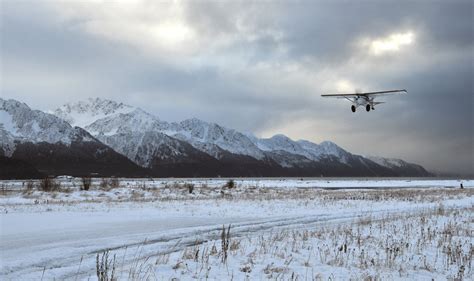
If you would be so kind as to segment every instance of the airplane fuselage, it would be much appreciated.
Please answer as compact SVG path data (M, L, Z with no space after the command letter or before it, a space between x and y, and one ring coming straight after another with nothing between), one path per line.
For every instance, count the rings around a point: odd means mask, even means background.
M354 98L353 104L355 104L357 106L364 106L368 104L370 104L370 99L367 97L358 97Z
M353 112L355 112L355 109L360 106L364 107L367 111L374 110L374 98L370 98L366 96L357 96L352 99L352 104L353 102L352 108L351 106Z
M343 98L350 101L352 103L351 108L352 112L356 112L356 108L360 106L365 107L366 111L370 111L375 109L374 106L385 102L374 102L376 95L382 95L396 93L403 93L401 92L407 93L407 89L402 89L400 90L391 90L372 92L359 93L343 94L325 94L320 96L326 97Z

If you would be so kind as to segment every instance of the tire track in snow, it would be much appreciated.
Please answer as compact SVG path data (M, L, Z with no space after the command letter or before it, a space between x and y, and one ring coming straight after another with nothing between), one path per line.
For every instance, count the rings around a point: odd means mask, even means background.
M332 225L337 223L342 224L353 223L363 219L370 218L373 222L384 219L388 216L399 215L403 215L428 210L427 206L411 208L403 211L397 209L393 210L389 209L356 213L352 212L336 215L327 214L312 216L295 216L245 223L236 223L231 225L231 237L236 238L240 238L249 235L261 234L284 229L292 229L299 227L306 229L313 229L317 227ZM101 253L108 250L113 251L135 247L140 247L140 257L135 256L125 260L125 267L140 260L144 261L152 257L182 251L187 247L214 241L219 241L222 229L222 225L214 225L204 229L191 230L174 235L166 235L153 239L148 239L140 243L125 244L121 246L112 248L102 248L88 254L95 256L97 253ZM163 243L170 246L158 251L157 249L162 242ZM85 276L90 270L80 271L79 275ZM75 274L62 276L65 278L71 278L76 276L77 272ZM94 268L89 269L94 271Z
M127 266L136 261L160 255L184 250L186 247L220 239L220 233L223 224L214 224L176 228L169 230L128 235L118 235L113 237L114 240L134 240L133 242L120 244L107 247L103 247L100 239L85 239L76 244L72 241L68 241L47 245L61 249L65 247L78 247L88 243L92 243L93 250L79 249L71 255L69 251L66 255L59 255L39 261L24 261L17 266L2 269L0 276L2 280L20 280L22 276L35 276L39 279L46 264L45 278L51 272L56 279L80 279L95 274L95 254L109 250L113 252L127 252L127 249L136 249L136 255L124 256L122 267ZM336 214L324 214L304 216L300 215L296 216L272 217L244 222L234 222L230 220L224 224L232 224L231 231L231 236L235 238L284 229L293 229L297 228L312 229L319 226L330 225L338 223L344 224L349 223L369 217L373 220L381 219L389 215L400 214L400 215L422 211L435 206L435 204L424 204L420 206L413 206L402 211L396 207L388 207L380 210L358 212L353 210ZM79 263L82 256L84 260L79 269Z

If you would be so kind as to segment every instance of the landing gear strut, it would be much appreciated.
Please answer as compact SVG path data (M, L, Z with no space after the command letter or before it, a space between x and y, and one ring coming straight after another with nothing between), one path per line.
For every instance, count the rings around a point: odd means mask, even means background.
M368 103L366 106L366 110L368 113L371 109L371 107Z
M351 107L352 112L356 112L356 108L353 104Z

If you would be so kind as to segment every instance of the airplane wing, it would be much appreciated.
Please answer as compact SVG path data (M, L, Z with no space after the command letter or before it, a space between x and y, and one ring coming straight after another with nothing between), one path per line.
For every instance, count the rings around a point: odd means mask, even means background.
M403 93L401 92L407 93L407 90L403 89L399 90L390 90L386 91L370 92L362 93L342 94L325 94L320 96L325 97L344 98L351 97L367 96L376 95L392 94L397 93Z

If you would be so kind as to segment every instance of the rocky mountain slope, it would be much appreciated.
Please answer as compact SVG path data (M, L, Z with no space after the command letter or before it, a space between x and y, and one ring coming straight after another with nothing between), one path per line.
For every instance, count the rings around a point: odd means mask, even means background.
M304 140L294 141L283 135L277 135L267 139L262 139L195 118L171 123L161 120L156 116L137 108L108 100L91 99L65 105L55 110L55 114L74 125L80 125L96 138L142 167L150 168L156 173L162 175L219 176L217 175L241 176L322 176L405 176L409 175L426 176L430 174L418 165L406 163L402 169L350 153L333 143L328 141L317 144Z
M148 170L139 166L96 139L83 129L78 127L72 127L69 123L54 115L31 109L25 104L15 100L8 100L0 99L0 156L10 160L1 160L2 169L12 169L16 166L18 171L9 171L10 175L23 172L25 177L37 177L41 174L48 175L68 174L76 176L89 175L98 175L109 176L114 175L137 176L147 176Z
M429 174L421 165L410 163L400 159L388 158L377 157L373 156L366 157L376 163L380 165L388 168L396 172L405 176L417 176Z

